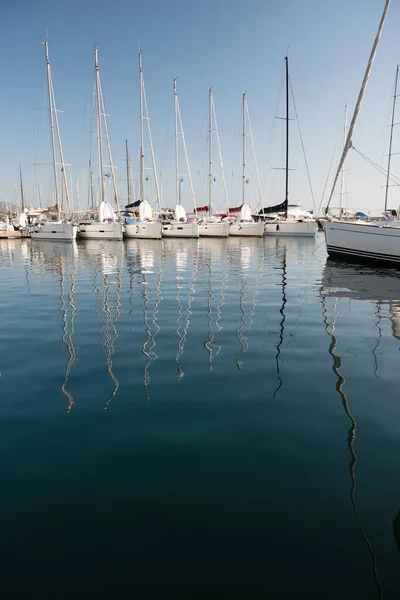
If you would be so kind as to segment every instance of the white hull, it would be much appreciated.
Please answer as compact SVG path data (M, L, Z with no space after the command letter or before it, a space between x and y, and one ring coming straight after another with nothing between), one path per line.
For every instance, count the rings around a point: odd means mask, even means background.
M79 227L79 239L101 239L122 240L123 234L123 229L121 223L114 222L108 223L103 223L94 221L89 224L81 224Z
M206 222L199 224L199 237L228 237L230 229L230 222L214 222Z
M334 257L339 257L343 259L350 258L369 261L378 261L386 263L400 263L400 225L394 226L387 221L388 225L376 224L354 223L337 221L337 222L324 222L324 230L327 249L329 256Z
M161 222L154 221L156 222L137 222L133 224L125 224L124 238L149 239L161 239L162 235L162 227Z
M48 240L72 241L76 238L77 232L77 228L76 224L68 223L50 223L36 224L31 232L31 239Z
M268 235L291 236L314 237L319 229L316 221L281 221L274 223L265 223L265 233Z
M243 221L245 222L231 223L229 232L230 236L243 237L262 237L264 233L264 223L260 221L261 222L247 222Z
M199 238L199 227L198 223L194 222L191 223L187 222L171 222L173 223L163 224L162 227L162 237L185 238Z

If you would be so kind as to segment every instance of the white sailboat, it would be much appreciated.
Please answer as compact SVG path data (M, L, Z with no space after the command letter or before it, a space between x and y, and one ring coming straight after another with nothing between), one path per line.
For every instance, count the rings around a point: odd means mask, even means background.
M234 209L229 209L229 212L239 212L239 217L232 222L230 228L230 236L262 237L264 233L264 223L260 221L256 222L253 218L251 208L246 202L246 183L247 179L246 172L246 138L247 134L246 129L246 119L248 119L247 101L246 92L243 95L243 134L242 132L243 146L242 195L242 205Z
M124 237L129 238L161 239L161 222L158 216L154 215L151 205L145 198L144 187L144 141L143 118L143 104L145 109L148 131L151 155L152 157L153 169L158 209L160 210L160 204L159 189L150 126L150 122L147 109L147 102L145 92L142 65L142 52L139 52L139 74L140 96L140 196L138 208L138 218L133 222L127 221L125 225Z
M355 259L362 261L375 261L383 263L400 264L400 221L388 220L377 222L362 222L341 220L339 221L325 221L324 226L325 240L329 256L336 258ZM385 5L371 52L347 136L326 209L324 214L328 214L329 205L332 199L336 185L348 152L353 145L352 138L366 87L390 3L390 0L386 0ZM393 130L398 78L398 69L397 67L393 104L392 121L386 185L385 206L385 213L387 208L388 190L390 175L391 142Z
M227 194L221 152L213 96L211 87L209 93L209 164L208 187L208 204L207 208L208 216L199 219L199 233L200 237L228 237L229 234L230 224L228 220L212 215L212 193L214 177L212 166L212 152L213 148L212 139L213 134L215 132L217 139L218 148L225 199L226 211L228 210L228 205ZM213 124L216 130L213 132ZM199 209L196 210L199 214Z
M98 64L98 48L94 47L94 54L95 76L95 95L98 155L99 177L100 202L98 210L98 219L84 221L79 224L79 237L82 239L105 239L122 240L123 230L123 226L119 218L116 214L112 206L108 201L106 196L105 177L111 178L113 186L114 198L117 209L118 207L118 194L109 138L105 109ZM102 135L103 137L103 126L108 150L110 173L104 173Z
M189 164L180 111L176 87L176 78L174 78L174 110L175 132L175 151L176 171L175 175L176 179L176 189L175 208L173 214L169 215L163 214L162 233L162 237L182 237L199 238L199 226L197 220L188 221L185 208L181 204L180 194L182 179L179 175L179 162L178 133L181 133L189 180L193 205L196 211L194 193ZM180 132L178 132L178 121L180 126Z
M57 220L53 221L43 220L43 215L40 220L36 219L34 223L30 228L31 239L49 240L70 241L76 239L77 229L76 224L68 220L61 218L61 210L58 185L57 166L61 165L62 179L62 183L69 214L71 216L71 210L67 180L62 147L53 85L48 50L48 40L43 42L45 49L45 53L49 109L50 133L51 141L53 169L57 216ZM60 162L57 163L55 140L55 130L56 130Z
M265 217L267 213L269 216L265 223L265 234L283 236L281 235L313 237L317 234L318 227L317 223L310 212L303 210L299 203L289 204L288 198L289 192L289 84L288 57L285 57L286 85L286 154L285 177L285 199L283 203L274 207L262 209L261 214Z

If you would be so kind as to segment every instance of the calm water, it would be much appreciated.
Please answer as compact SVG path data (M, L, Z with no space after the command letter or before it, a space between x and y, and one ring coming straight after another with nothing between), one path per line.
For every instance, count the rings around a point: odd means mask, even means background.
M75 246L34 241L0 241L0 424L1 590L3 598L146 598L398 599L400 595L400 405L399 393L400 341L400 273L328 262L321 240L185 240L110 242L89 242Z

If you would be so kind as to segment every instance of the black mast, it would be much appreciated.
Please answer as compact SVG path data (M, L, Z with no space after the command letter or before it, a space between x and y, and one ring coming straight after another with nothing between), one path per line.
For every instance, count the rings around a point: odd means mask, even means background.
M288 57L285 57L286 77L286 163L285 170L286 174L285 181L285 218L287 218L288 212L288 196L289 174L289 82L288 61Z

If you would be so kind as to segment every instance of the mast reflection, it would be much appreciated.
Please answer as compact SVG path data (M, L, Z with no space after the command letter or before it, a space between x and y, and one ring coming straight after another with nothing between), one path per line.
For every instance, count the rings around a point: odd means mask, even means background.
M338 306L340 297L345 297L350 291L338 285L336 293L332 288L336 288L335 284L342 284L344 280L340 277L345 273L341 265L337 273L330 271L331 264L327 263L323 277L320 291L322 307L322 314L325 330L330 339L328 351L332 358L332 369L336 377L335 391L339 394L344 411L346 416L350 422L347 438L347 444L350 456L349 466L349 470L351 482L350 494L351 502L356 520L361 534L369 551L372 560L373 574L379 599L383 599L383 590L379 580L376 557L371 544L363 527L357 506L355 497L357 456L354 448L356 436L357 423L350 409L348 398L344 390L345 379L341 372L342 361L336 353L337 346L336 331L336 321L339 315ZM333 298L333 319L329 320L327 301L328 297ZM364 290L361 289L357 290L353 290L357 296L359 294L364 295ZM375 278L369 283L376 283ZM329 282L328 286L325 285Z

